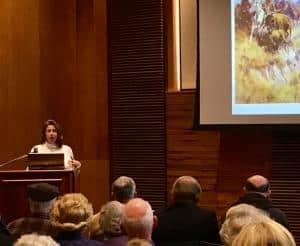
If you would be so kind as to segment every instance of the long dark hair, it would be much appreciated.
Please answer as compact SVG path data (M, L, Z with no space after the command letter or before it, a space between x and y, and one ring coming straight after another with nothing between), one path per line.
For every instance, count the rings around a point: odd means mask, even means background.
M42 128L41 135L41 142L42 144L46 142L47 141L46 136L46 130L49 125L50 125L54 126L57 132L57 138L55 144L60 148L61 148L63 144L63 140L62 129L58 123L55 120L49 119L44 124Z

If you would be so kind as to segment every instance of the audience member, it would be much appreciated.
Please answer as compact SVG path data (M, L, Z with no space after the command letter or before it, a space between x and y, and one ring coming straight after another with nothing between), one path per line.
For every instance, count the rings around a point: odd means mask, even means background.
M115 180L112 185L112 199L115 200L120 201L118 202L124 203L128 202L128 201L136 196L136 185L133 179L129 177L125 176L121 176Z
M61 230L56 238L60 245L65 246L87 245L91 246L104 245L101 243L93 240L89 240L84 237L82 233L83 228L87 225L93 214L93 209L91 204L90 204L85 196L79 193L70 193L72 194L67 194L58 199L54 204L51 211L51 217L50 217L52 224Z
M274 207L272 203L269 198L271 194L270 184L268 180L264 177L259 175L255 175L248 178L243 188L244 193L238 200L234 205L244 203L252 205L267 212L270 216L273 219L284 226L289 230L289 224L286 215L279 209Z
M150 204L146 201L140 198L134 198L127 203L124 208L124 214L122 224L127 234L130 239L135 238L143 239L147 240L152 243L151 235L154 223L154 218L152 209Z
M232 246L240 246L245 245L245 246L249 245L254 246L296 246L294 239L290 232L284 227L280 224L270 219L265 220L260 222L255 223L251 223L243 227L240 233L237 235L232 244Z
M15 246L59 246L59 244L57 243L49 236L34 234L26 234L22 236L21 236L14 245Z
M36 183L27 186L27 193L29 204L30 213L29 217L25 217L17 219L9 223L7 228L12 235L15 240L24 234L37 233L43 235L55 236L57 232L56 228L52 226L49 219L50 215L50 210L58 195L59 195L59 191L57 187L53 185L46 183Z
M226 218L221 228L220 233L221 238L224 245L228 246L232 244L232 242L238 233L241 231L242 227L250 223L255 222L259 222L266 219L267 218L269 218L264 211L258 209L253 206L246 204L242 204L231 207L226 214Z
M99 220L96 228L91 227L91 238L96 240L101 241L106 245L114 246L120 246L124 245L125 246L128 238L123 232L121 227L121 223L123 216L123 211L124 205L117 201L111 201L101 207L100 213Z
M178 178L173 185L171 193L173 202L169 207L157 213L158 219L158 224L153 233L153 240L156 242L169 242L174 241L178 242L187 241L205 241L211 243L219 243L220 241L217 220L215 212L197 206L201 193L201 187L197 180L190 176L183 176Z
M121 203L125 203L136 196L136 185L133 179L129 177L125 176L120 176L113 182L112 187L112 192L111 194L112 200L115 200ZM100 212L98 212L98 213L94 215L89 225L89 231L85 233L92 237L98 233L99 233L100 227L100 222L99 224L100 218Z

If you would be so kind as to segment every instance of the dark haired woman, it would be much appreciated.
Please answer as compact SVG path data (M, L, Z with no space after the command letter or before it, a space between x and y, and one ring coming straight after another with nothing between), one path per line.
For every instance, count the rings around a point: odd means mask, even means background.
M58 123L56 121L52 120L47 120L44 124L41 134L41 144L34 146L31 150L31 152L36 153L63 153L64 155L64 164L65 168L75 167L79 167L81 165L79 161L74 160L74 157L72 149L68 146L63 144L63 139L62 130Z

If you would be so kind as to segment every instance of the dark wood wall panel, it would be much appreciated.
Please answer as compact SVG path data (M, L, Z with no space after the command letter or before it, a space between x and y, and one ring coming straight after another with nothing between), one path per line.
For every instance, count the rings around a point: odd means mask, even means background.
M271 142L272 140L270 132L259 126L234 126L232 127L228 127L220 130L221 137L220 148L220 157L218 173L219 180L218 181L218 191L236 191L242 188L241 186L249 176L254 175L258 173L270 178Z
M109 32L110 56L111 124L111 164L112 178L122 175L127 175L133 177L137 184L138 194L150 202L154 208L162 206L165 202L166 167L165 152L165 103L166 65L166 47L165 38L164 1L158 0L149 1L145 0L133 1L112 0L110 4L110 28Z
M300 133L297 126L292 127L290 126L282 130L278 130L273 134L272 149L272 166L271 179L272 199L274 204L285 212L288 218L291 228L291 230L298 243L300 242L300 225L299 221L300 215L300 154Z

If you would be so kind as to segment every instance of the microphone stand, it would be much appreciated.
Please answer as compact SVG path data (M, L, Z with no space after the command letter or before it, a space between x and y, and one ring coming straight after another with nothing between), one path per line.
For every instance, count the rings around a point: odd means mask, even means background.
M13 159L5 162L0 165L0 169L1 168L5 166L15 162L19 160L22 160L28 157L28 154L24 155L23 155Z

